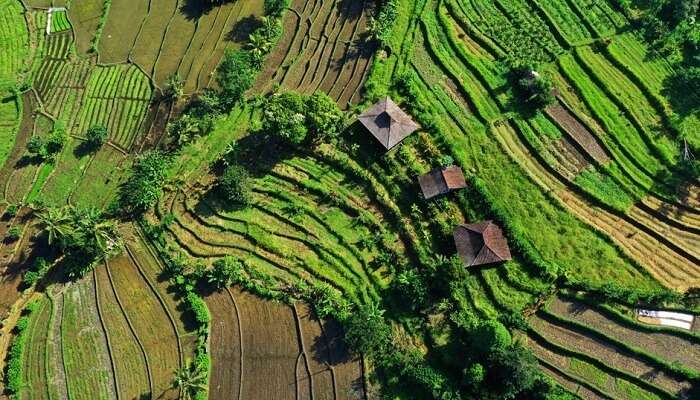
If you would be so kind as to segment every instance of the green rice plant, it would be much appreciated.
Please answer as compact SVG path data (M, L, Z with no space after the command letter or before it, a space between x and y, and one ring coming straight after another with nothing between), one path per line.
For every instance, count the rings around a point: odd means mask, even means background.
M562 35L570 46L580 45L592 41L592 36L585 24L575 12L571 9L566 0L551 0L545 1L539 0L535 0L532 5L537 7L551 20L554 27L560 31Z
M635 199L628 194L609 176L596 170L595 167L591 166L583 171L576 177L574 182L585 191L605 204L620 212L625 213L633 206Z
M62 32L71 29L70 24L68 20L66 11L56 11L51 13L51 23L50 32L55 33Z

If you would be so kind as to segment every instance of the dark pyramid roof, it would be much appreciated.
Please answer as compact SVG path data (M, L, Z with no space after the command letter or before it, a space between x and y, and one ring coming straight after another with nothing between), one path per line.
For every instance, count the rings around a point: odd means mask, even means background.
M418 129L418 125L388 97L385 97L360 115L359 120L388 151L399 143L406 137Z
M436 169L426 174L419 177L418 180L425 199L429 199L436 196L447 193L449 191L463 188L467 186L465 178L460 167L452 165L443 169Z
M460 257L466 266L472 266L497 263L509 260L512 258L506 239L503 235L501 228L491 221L484 221L473 224L463 224L456 227L453 232L455 243Z

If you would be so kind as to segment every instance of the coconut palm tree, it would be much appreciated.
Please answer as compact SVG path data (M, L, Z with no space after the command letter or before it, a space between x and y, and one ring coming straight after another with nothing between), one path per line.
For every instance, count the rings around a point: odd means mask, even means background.
M206 390L206 385L207 381L204 373L205 372L198 368L193 368L192 364L189 360L184 366L175 371L175 376L173 382L173 387L180 389L180 394L179 398L182 400L189 400L193 399L197 392L201 390Z
M71 215L63 208L48 208L37 214L37 218L39 219L38 225L42 232L46 233L48 238L48 244L51 245L57 240L61 241L72 232L71 223Z

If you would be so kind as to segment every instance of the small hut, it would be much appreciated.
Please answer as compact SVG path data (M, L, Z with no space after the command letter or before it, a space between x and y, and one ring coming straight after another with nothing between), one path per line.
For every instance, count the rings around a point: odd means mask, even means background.
M491 221L485 221L472 224L463 224L456 227L453 232L455 242L458 253L466 267L498 263L506 261L512 258L507 241L503 234L501 228Z
M418 129L418 125L387 96L361 114L358 118L361 124L389 151L409 135Z
M462 170L460 167L454 165L448 167L435 169L428 173L419 177L418 179L423 195L426 200L430 199L436 196L445 194L451 191L468 187Z

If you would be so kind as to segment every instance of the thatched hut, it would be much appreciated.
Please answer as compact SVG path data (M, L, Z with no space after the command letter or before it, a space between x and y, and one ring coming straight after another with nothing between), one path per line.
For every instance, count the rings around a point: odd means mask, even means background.
M502 229L492 221L483 221L472 224L463 224L456 227L453 232L454 240L459 255L466 267L499 263L512 259L507 240L504 236Z
M418 129L418 125L387 96L361 114L358 118L361 124L388 150L393 148L409 135Z
M423 195L426 200L436 196L445 194L451 191L467 187L467 184L462 169L457 166L453 165L448 167L435 169L427 174L418 177L419 184L421 188Z

